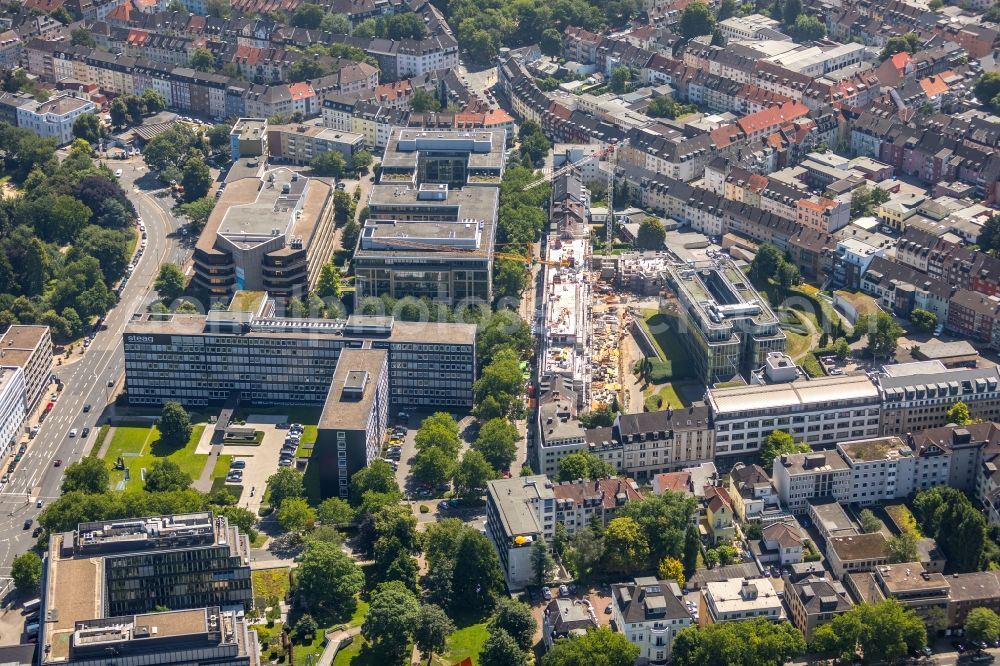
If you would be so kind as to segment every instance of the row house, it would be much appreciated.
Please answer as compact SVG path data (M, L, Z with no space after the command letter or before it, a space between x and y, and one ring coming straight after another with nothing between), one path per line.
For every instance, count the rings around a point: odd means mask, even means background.
M567 26L563 33L563 55L568 59L585 64L596 63L598 50L606 39L602 36L579 27Z
M761 138L800 118L808 117L809 113L809 108L798 102L788 102L779 106L771 107L740 118L736 123L747 139L752 140Z
M931 277L959 287L991 296L1000 294L1000 260L986 253L934 235L928 232L908 226L897 244L896 261L926 273Z
M23 50L23 42L16 32L12 30L7 30L0 33L0 68L7 69L13 69L21 65Z
M301 57L297 54L293 54L287 51L282 47L261 47L242 45L237 45L232 50L222 55L223 60L234 65L241 75L249 80L262 83L279 82L286 81L288 71L293 63Z
M987 295L977 292L963 289L956 292L950 300L947 319L944 323L949 332L993 349L1000 349L1000 297Z
M949 42L959 45L973 58L979 59L992 53L1000 47L1000 32L996 25L986 25L978 23L969 23L964 25L947 24L943 26L937 26L934 32Z
M920 308L934 313L940 322L946 321L950 299L957 287L881 256L875 256L860 280L861 291L875 298L882 307L904 317L908 316L913 309Z
M734 81L741 84L754 83L754 71L759 55L753 50L736 44L725 47L697 44L692 42L685 49L682 57L685 64L695 69L706 71L711 74Z
M633 78L639 78L642 72L646 67L652 57L653 53L645 49L634 46L626 42L613 40L605 40L603 44L597 48L597 59L596 63L600 71L604 72L605 76L610 76L613 70L624 65L633 74Z

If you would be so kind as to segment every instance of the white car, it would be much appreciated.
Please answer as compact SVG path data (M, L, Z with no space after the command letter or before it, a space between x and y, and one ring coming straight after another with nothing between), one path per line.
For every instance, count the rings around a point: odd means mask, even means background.
M76 437L78 432L77 429L74 428L69 431L69 437L72 438Z
M122 177L123 173L122 169L117 169L115 172L115 176L119 178Z

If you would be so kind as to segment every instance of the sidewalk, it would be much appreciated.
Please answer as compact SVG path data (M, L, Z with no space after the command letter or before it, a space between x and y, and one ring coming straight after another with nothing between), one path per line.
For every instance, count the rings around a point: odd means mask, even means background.
M317 666L330 666L341 646L348 638L352 639L360 634L361 627L351 627L345 630L328 633L326 637L327 641L325 648L318 660Z

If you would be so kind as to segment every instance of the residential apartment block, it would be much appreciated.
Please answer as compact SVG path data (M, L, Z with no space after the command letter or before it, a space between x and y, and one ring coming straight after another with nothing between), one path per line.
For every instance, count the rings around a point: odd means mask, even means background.
M25 379L23 370L19 367L0 366L0 454L5 455L9 449L13 447L21 435L26 416L25 395Z
M639 577L628 583L611 585L611 614L614 625L626 638L640 649L637 663L661 666L669 662L676 634L694 623L692 617L679 598L679 591L675 581L658 580L654 577Z
M958 401L964 401L973 417L992 421L1000 418L1000 371L997 367L979 368L947 368L939 361L925 361L905 364L886 365L877 380L883 403L881 415L883 433L888 434L903 434L947 425L947 411Z
M807 641L811 640L815 629L830 622L834 617L849 610L853 604L842 583L835 580L828 580L825 576L813 575L795 583L786 578L785 587L785 599L789 609L789 619L803 634Z
M740 621L762 618L778 621L786 618L781 600L769 578L750 579L735 578L721 581L705 583L699 601L699 623L702 627L719 622Z
M73 139L72 131L75 120L82 115L95 112L99 109L93 102L68 95L60 95L43 102L34 101L20 104L17 108L17 126L30 130L41 137L55 139L57 145L61 146L70 143Z

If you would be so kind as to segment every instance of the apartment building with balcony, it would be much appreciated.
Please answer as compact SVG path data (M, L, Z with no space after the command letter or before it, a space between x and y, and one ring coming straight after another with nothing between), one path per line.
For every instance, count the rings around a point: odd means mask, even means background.
M641 649L636 663L661 666L669 662L676 636L682 630L694 624L692 616L681 602L678 595L680 591L675 581L659 580L654 577L639 577L629 583L613 584L611 588L611 615L615 628L628 640Z

